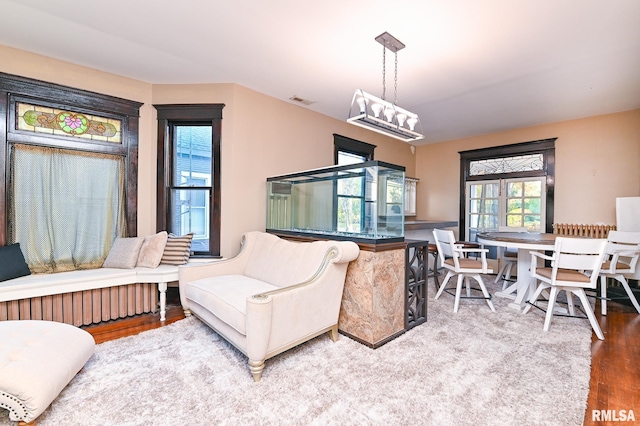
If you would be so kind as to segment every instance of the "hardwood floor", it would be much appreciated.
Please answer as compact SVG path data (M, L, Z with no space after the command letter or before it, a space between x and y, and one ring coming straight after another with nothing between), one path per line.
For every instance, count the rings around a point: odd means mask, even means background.
M606 339L600 342L594 334L592 338L592 360L590 386L590 390L585 414L584 425L618 424L619 421L603 422L596 419L603 419L605 414L599 410L612 410L608 413L610 420L614 414L621 420L622 409L626 418L628 411L633 410L636 421L625 424L640 424L640 316L633 307L613 302L607 302L607 316L600 315L600 306L599 301L596 306L596 315Z
M138 315L134 317L106 322L90 326L82 327L93 336L97 344L116 339L137 334L141 332L165 326L177 321L185 318L182 308L179 306L167 306L166 315L166 321L160 322L160 313Z
M616 424L620 422L601 422L593 419L603 419L606 414L613 420L614 414L619 420L623 410L626 417L631 409L636 419L636 424L640 424L640 351L640 317L633 307L613 302L608 303L608 316L600 316L600 304L596 304L596 315L606 338L602 342L592 335L592 363L589 395L585 412L584 425ZM144 331L164 326L184 318L184 314L175 295L173 298L169 297L165 322L160 322L159 313L139 316L86 327L85 329L93 335L97 343L137 334ZM609 409L608 413L600 411Z

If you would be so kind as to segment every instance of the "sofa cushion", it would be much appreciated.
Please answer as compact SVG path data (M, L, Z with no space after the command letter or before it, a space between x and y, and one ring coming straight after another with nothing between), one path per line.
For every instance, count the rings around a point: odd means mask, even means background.
M30 270L26 262L19 243L15 243L0 248L0 282L24 276L30 275Z
M190 300L202 306L214 314L241 334L246 335L246 299L254 295L273 290L277 287L256 279L241 275L222 275L224 276L209 277L189 282L185 289L185 297Z
M313 276L321 265L322 261L330 247L334 246L336 242L321 241L298 243L285 240L270 234L260 234L255 242L246 270L245 275L280 287L284 287L305 281Z
M136 266L151 268L155 268L159 266L163 255L167 240L167 231L162 231L157 234L146 236L139 253Z
M161 264L179 265L186 264L189 260L191 244L194 234L193 232L182 236L177 236L169 233L161 260Z
M144 238L138 237L125 238L117 237L112 246L106 259L103 264L103 268L115 268L130 269L135 268L140 250L144 241Z

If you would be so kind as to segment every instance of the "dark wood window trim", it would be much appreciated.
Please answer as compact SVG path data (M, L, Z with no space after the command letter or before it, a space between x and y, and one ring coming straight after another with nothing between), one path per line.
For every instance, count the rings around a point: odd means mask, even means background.
M0 156L0 245L5 245L7 236L9 176L9 167L8 163L10 148L13 143L28 144L125 156L126 172L125 178L127 234L134 237L137 233L137 182L139 109L142 103L70 87L9 74L0 73L0 148L3 152ZM122 143L92 141L71 136L59 136L40 134L18 129L15 108L15 102L23 102L66 110L77 111L88 114L119 119L122 123L121 133Z
M334 164L338 165L338 152L346 152L365 157L365 161L370 161L374 160L374 151L377 145L374 145L336 134L333 134L334 138Z
M466 181L477 181L482 180L527 177L546 177L546 203L545 232L549 233L553 232L554 208L555 166L555 142L557 138L547 139L487 148L459 152L460 156L460 194L459 217L459 235L465 235L466 223ZM472 161L516 156L542 153L544 160L543 170L478 176L470 176L470 165Z
M223 104L167 104L165 105L154 105L157 111L158 127L157 160L157 207L156 222L158 231L170 229L171 220L169 206L173 151L170 132L173 125L178 124L210 124L212 128L212 190L210 202L210 221L209 226L210 232L209 253L204 256L220 257L221 203L221 176L220 172L221 164L221 129Z

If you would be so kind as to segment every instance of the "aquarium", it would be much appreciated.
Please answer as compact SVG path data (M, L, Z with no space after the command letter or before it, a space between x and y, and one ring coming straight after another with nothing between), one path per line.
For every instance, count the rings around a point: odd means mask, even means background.
M316 236L324 238L347 239L359 242L372 243L397 242L404 240L404 193L405 167L377 161L370 161L362 163L317 169L267 178L267 212L266 225L267 231L285 234L296 235Z

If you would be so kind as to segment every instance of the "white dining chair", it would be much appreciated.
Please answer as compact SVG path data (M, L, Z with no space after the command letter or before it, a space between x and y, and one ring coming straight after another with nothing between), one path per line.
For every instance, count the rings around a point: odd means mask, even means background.
M607 300L612 300L607 295L608 277L618 281L622 285L635 309L640 315L640 306L633 292L628 283L627 279L640 279L640 266L638 266L638 260L640 256L640 232L609 231L608 238L605 261L600 270L600 279L601 295L600 293L602 315L607 315Z
M517 249L513 249L498 247L499 258L502 265L493 283L498 283L501 279L503 282L502 290L505 290L511 280L512 271L513 267L517 265ZM528 232L528 228L524 227L500 226L498 228L498 232L510 232L514 233L519 232Z
M595 289L602 264L604 259L607 243L607 239L597 239L556 237L553 254L549 256L532 250L531 274L539 283L523 312L524 315L534 306L538 307L538 298L543 291L549 290L549 296L546 311L546 315L543 329L548 332L553 314L557 296L559 291L566 291L569 314L575 317L575 309L572 296L573 293L580 299L582 308L590 322L593 329L599 339L604 341L604 336L596 319L585 292L585 288ZM551 261L551 267L537 267L537 259Z
M486 258L487 249L475 248L462 248L462 243L457 244L455 238L453 231L435 229L433 233L440 261L440 265L448 271L434 299L438 299L445 289L449 281L453 276L457 275L457 283L454 304L454 313L457 313L461 296L463 280L465 281L467 293L466 298L480 298L485 299L491 310L495 312L494 306L480 274L486 274L494 272L488 266ZM478 283L483 296L474 297L470 295L472 289L468 281L469 277L475 279ZM469 259L467 254L476 254L476 259Z

